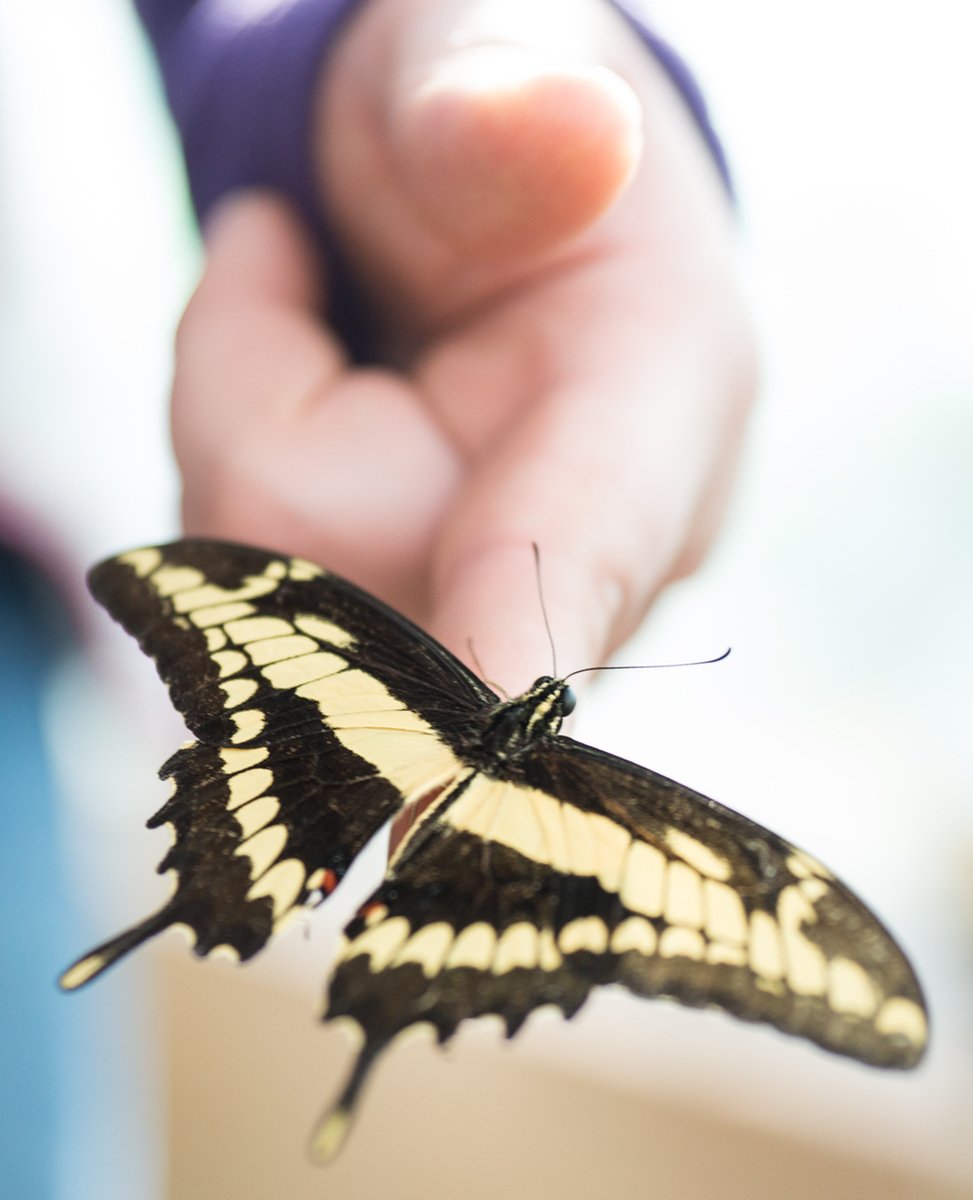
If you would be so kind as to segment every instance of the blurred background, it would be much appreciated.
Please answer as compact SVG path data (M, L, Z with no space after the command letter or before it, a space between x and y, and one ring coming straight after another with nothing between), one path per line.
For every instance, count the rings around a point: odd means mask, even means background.
M464 1030L447 1056L421 1041L393 1052L377 1077L347 1152L325 1175L305 1161L305 1138L349 1062L349 1046L314 1023L340 913L321 912L244 971L193 961L175 934L79 995L57 997L52 981L71 956L134 918L165 890L153 873L166 839L140 828L165 794L154 773L182 735L149 663L81 595L82 572L95 558L175 535L177 484L167 444L166 401L172 332L200 262L176 149L141 35L124 0L3 0L0 20L0 491L17 500L4 535L42 548L52 586L42 590L5 556L8 630L26 613L49 612L40 649L3 661L2 972L31 972L24 1001L5 1001L0 1091L3 1163L30 1144L36 1169L0 1187L5 1197L261 1200L271 1196L524 1197L957 1197L973 1195L973 763L969 697L973 658L973 336L973 174L969 150L971 9L962 0L907 4L825 0L809 9L758 0L653 0L654 22L688 58L704 85L735 172L747 274L763 340L765 381L726 534L705 570L667 593L623 658L631 662L705 656L732 643L734 655L714 669L607 675L587 697L575 734L708 792L805 846L853 885L908 947L930 999L934 1042L925 1065L907 1078L867 1070L761 1028L606 991L571 1024L539 1017L509 1046L489 1024ZM374 854L347 888L365 888L381 860ZM26 1100L25 1078L47 1079L42 1101ZM57 1110L58 1140L35 1135ZM82 654L63 635L67 621L85 639Z

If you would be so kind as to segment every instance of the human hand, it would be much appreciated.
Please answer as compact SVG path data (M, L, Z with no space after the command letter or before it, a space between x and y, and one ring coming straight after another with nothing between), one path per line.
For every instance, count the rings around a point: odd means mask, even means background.
M306 231L283 201L262 193L225 200L206 229L207 265L179 332L174 393L174 437L185 483L184 516L189 533L229 537L297 552L347 575L413 615L467 660L469 639L488 678L514 691L548 668L529 544L541 547L544 590L563 669L597 664L634 630L659 588L696 565L717 526L755 380L753 344L735 278L733 224L725 193L684 103L633 32L602 0L385 0L356 11L321 76L315 150L323 204L375 317L377 367L352 367L327 321L327 287Z

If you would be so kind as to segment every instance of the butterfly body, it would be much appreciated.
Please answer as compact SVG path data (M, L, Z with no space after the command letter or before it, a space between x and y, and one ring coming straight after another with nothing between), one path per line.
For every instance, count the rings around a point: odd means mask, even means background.
M498 1014L511 1036L537 1007L552 1005L571 1017L597 985L616 983L642 996L663 996L766 1023L877 1066L914 1067L927 1041L924 1001L908 961L873 914L818 862L769 830L660 775L560 734L574 698L566 681L542 677L522 696L503 701L429 636L361 590L301 560L225 543L190 540L120 555L92 571L91 590L152 657L195 738L162 768L175 790L150 825L170 824L175 842L159 868L175 872L176 890L159 912L83 957L61 977L64 988L79 987L144 940L178 922L192 930L200 955L226 945L243 959L254 955L292 914L327 897L371 836L393 816L412 810L414 819L394 849L384 881L345 929L345 944L331 978L325 1019L350 1018L362 1036L356 1066L314 1140L317 1157L330 1158L341 1144L362 1085L379 1054L406 1029L427 1024L444 1043L465 1019Z

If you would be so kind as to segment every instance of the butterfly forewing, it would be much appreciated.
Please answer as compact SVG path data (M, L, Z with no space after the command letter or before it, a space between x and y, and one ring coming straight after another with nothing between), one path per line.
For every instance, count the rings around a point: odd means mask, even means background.
M199 740L178 752L162 769L175 791L150 824L170 824L175 841L159 869L175 873L174 893L162 910L79 961L61 980L67 988L87 981L135 945L175 923L189 927L201 955L224 944L246 959L263 946L278 923L312 894L332 889L369 838L404 804L455 778L469 715L495 697L447 652L377 600L309 563L245 547L204 541L187 541L129 553L95 567L89 579L93 593L154 660L175 704Z

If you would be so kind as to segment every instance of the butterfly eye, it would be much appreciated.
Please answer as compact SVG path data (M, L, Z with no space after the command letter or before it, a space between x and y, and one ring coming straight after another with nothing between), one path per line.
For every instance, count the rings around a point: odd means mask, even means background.
M561 707L562 715L567 716L571 714L575 709L577 704L576 692L568 685L563 692L561 698Z

